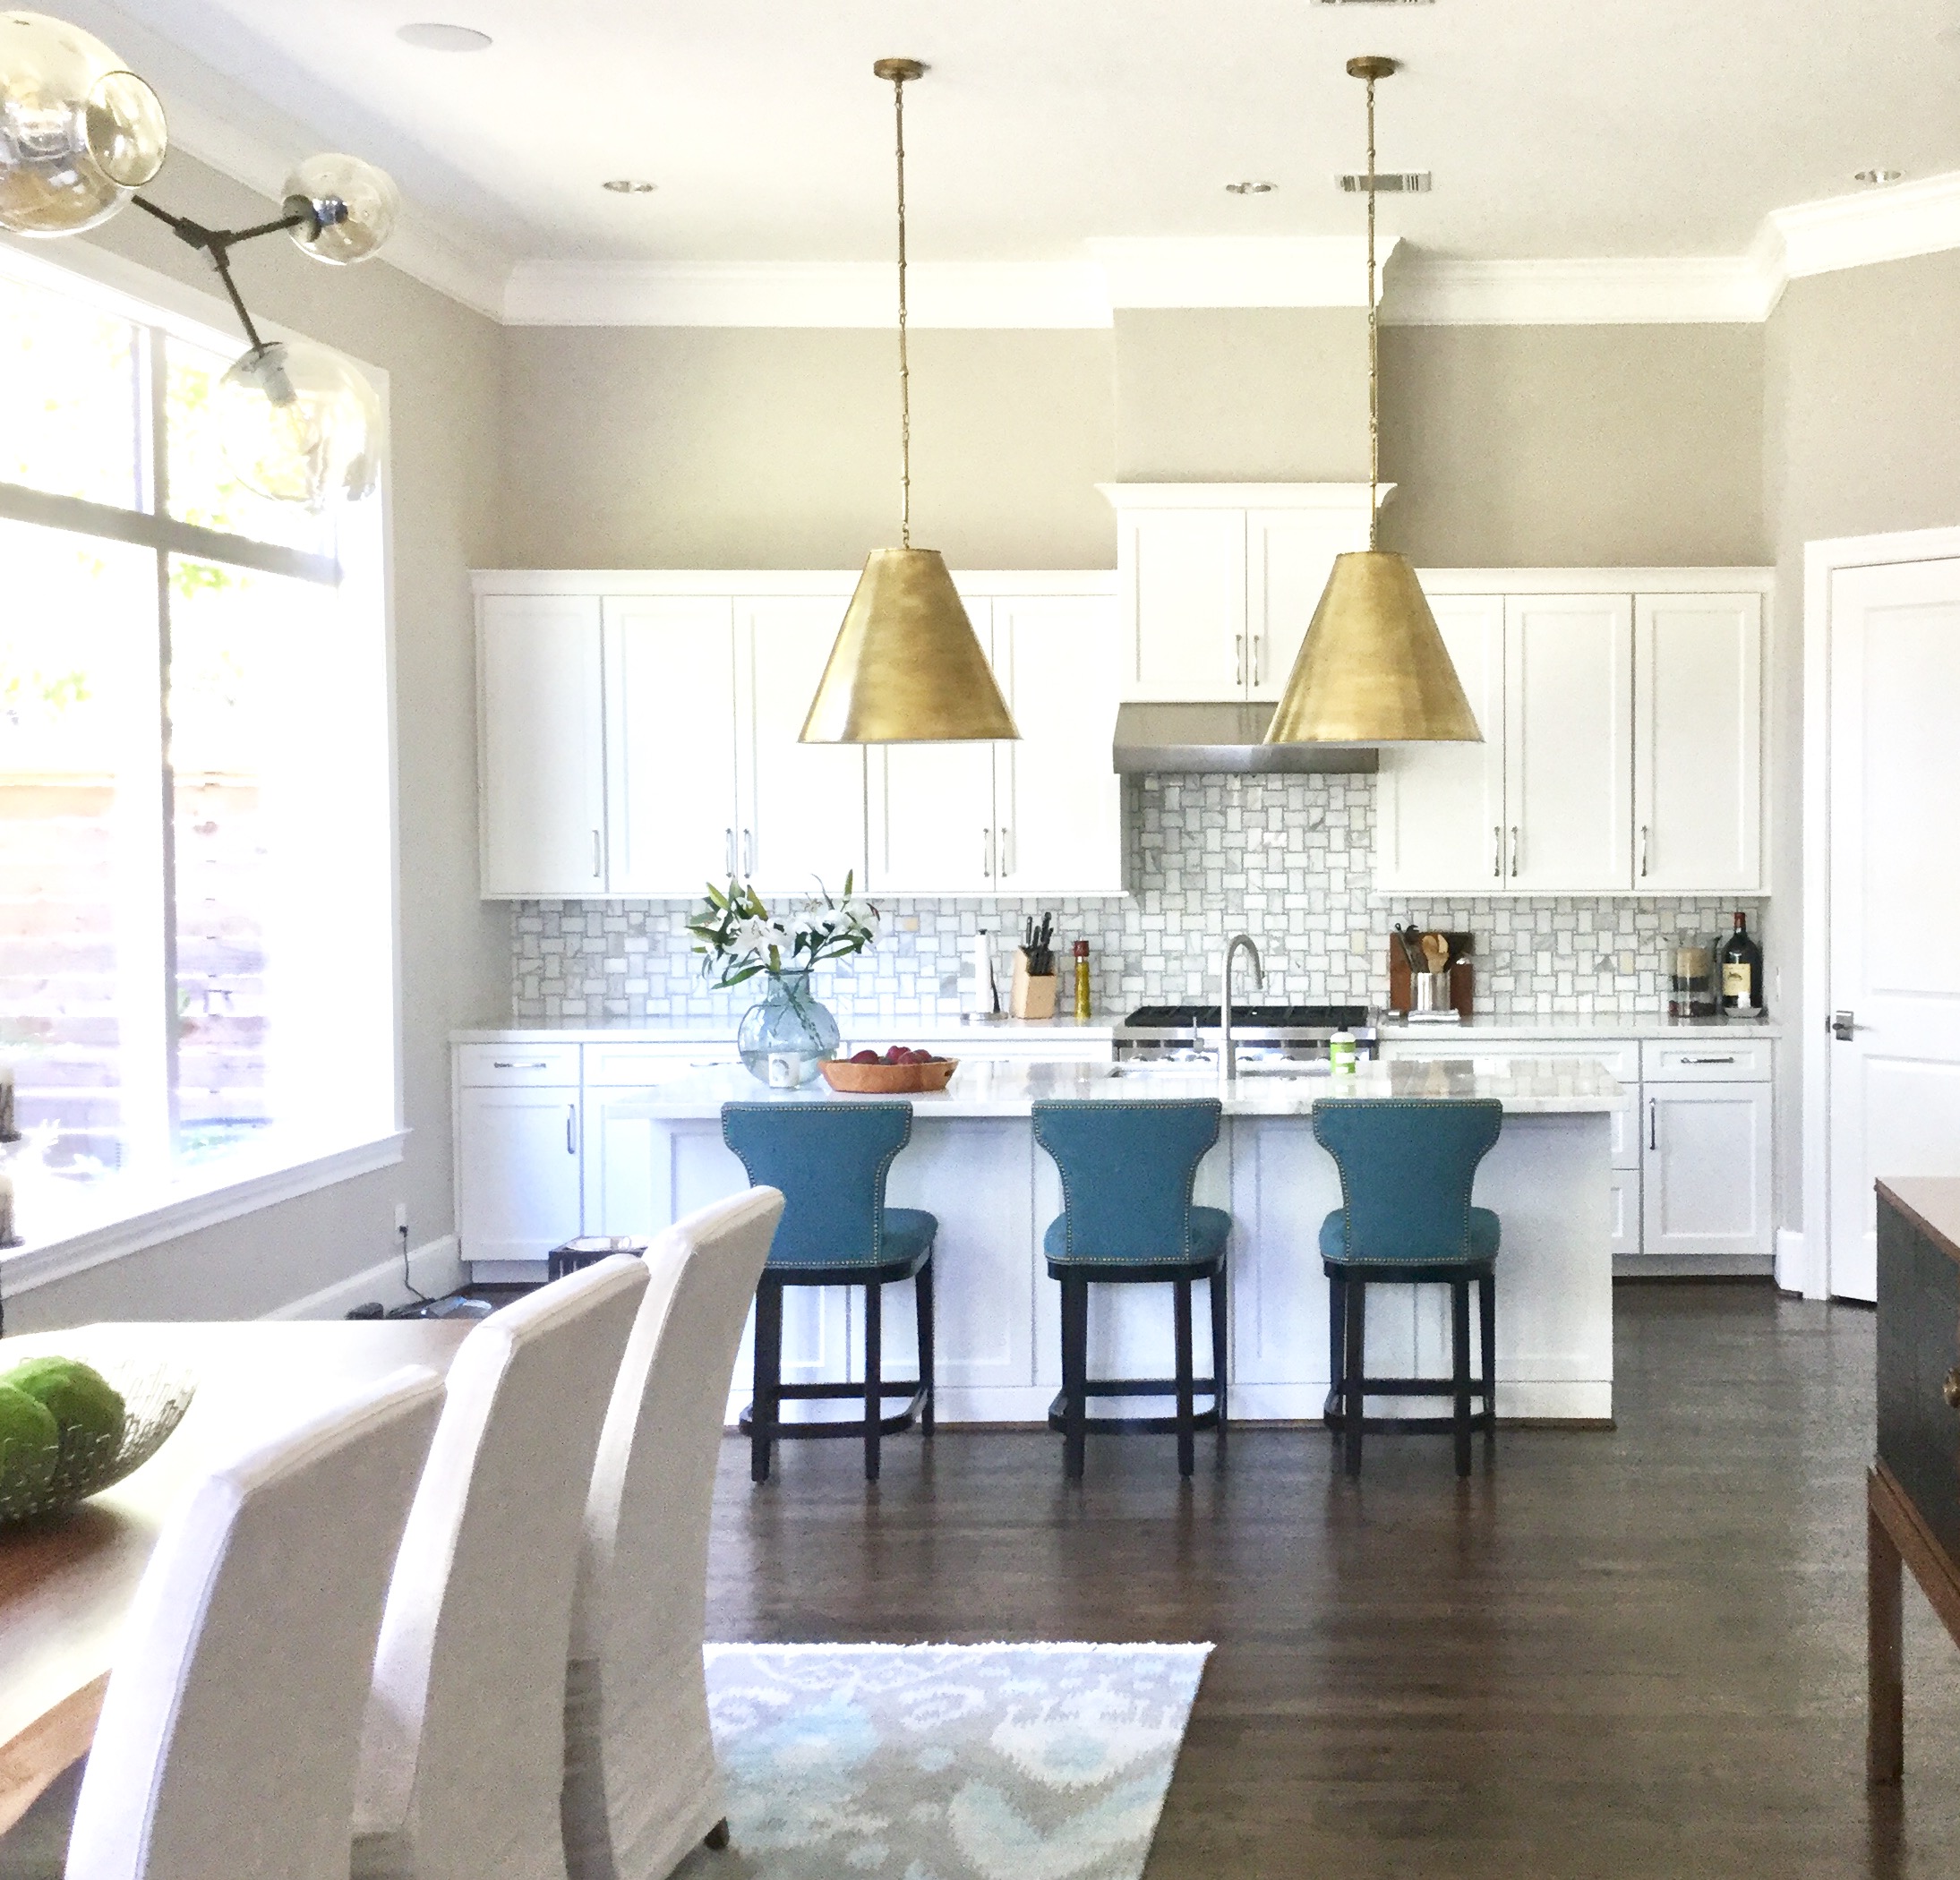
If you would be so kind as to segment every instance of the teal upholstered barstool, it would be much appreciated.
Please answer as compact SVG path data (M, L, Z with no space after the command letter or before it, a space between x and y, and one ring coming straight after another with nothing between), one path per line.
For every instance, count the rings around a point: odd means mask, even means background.
M1377 1427L1447 1429L1454 1431L1457 1474L1469 1474L1472 1425L1492 1435L1495 1426L1495 1261L1501 1236L1498 1215L1470 1204L1476 1170L1502 1132L1502 1108L1494 1099L1323 1099L1313 1109L1313 1131L1338 1164L1344 1203L1323 1220L1319 1243L1330 1291L1331 1385L1326 1418L1345 1438L1345 1467L1350 1476L1360 1473L1366 1396L1449 1396L1454 1400L1451 1418L1380 1418ZM1365 1363L1366 1287L1382 1283L1450 1285L1452 1306L1452 1374L1450 1380L1367 1377ZM1481 1379L1473 1385L1470 1370L1468 1291L1474 1279L1480 1289ZM1469 1406L1474 1395L1484 1406L1474 1419Z
M1086 1431L1138 1428L1177 1433L1180 1474L1194 1474L1195 1430L1227 1427L1227 1246L1232 1220L1226 1211L1192 1204L1197 1165L1219 1138L1221 1107L1211 1101L1040 1102L1032 1107L1033 1133L1060 1170L1066 1211L1048 1226L1043 1243L1049 1275L1061 1284L1062 1387L1048 1420L1065 1433L1065 1472L1072 1481L1083 1474ZM1087 1378L1088 1289L1095 1284L1169 1284L1175 1288L1176 1376L1170 1380L1099 1380ZM1194 1378L1192 1286L1201 1278L1210 1283L1212 1375ZM1175 1397L1174 1415L1091 1418L1086 1412L1089 1397ZM1194 1411L1199 1394L1212 1399L1208 1411Z
M743 1163L751 1184L780 1189L785 1204L757 1292L752 1402L740 1421L751 1438L751 1480L767 1480L773 1443L779 1439L862 1434L867 1480L879 1476L881 1438L918 1423L929 1436L933 1427L933 1301L931 1256L938 1221L927 1211L886 1207L884 1199L888 1169L910 1138L913 1111L907 1102L724 1104L722 1114L723 1140ZM781 1354L783 1293L791 1286L862 1286L866 1295L864 1380L783 1384ZM907 1279L916 1281L919 1372L914 1380L887 1383L882 1373L882 1292L885 1286ZM862 1397L863 1422L824 1421L783 1423L781 1400ZM909 1400L896 1414L884 1414L884 1399L897 1397Z

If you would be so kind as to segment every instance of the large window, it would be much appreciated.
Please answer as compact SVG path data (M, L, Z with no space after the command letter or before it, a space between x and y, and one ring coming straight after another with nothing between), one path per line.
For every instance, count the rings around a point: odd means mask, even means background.
M30 1242L149 1205L175 1191L387 1135L395 1119L391 814L388 671L379 500L322 517L259 498L231 477L210 413L210 392L240 346L214 331L0 253L0 1057L15 1073L20 1226Z

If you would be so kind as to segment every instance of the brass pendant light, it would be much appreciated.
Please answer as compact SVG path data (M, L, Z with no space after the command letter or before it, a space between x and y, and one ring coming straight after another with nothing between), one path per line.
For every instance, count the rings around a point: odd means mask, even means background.
M1378 548L1379 423L1379 319L1375 242L1375 83L1398 69L1394 60L1372 56L1351 59L1345 69L1367 83L1367 236L1370 436L1369 549L1338 555L1263 742L1270 744L1481 741L1483 738L1414 569L1403 556Z
M911 546L910 422L903 88L927 69L915 60L887 58L874 63L874 75L893 84L896 132L899 380L901 401L901 547L871 551L856 588L800 736L804 744L856 744L1012 739L1020 736L940 552Z

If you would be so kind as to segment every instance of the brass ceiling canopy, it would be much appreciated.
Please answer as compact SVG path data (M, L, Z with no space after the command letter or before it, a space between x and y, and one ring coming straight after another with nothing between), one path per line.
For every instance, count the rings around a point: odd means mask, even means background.
M1378 56L1349 59L1346 70L1367 85L1367 231L1370 456L1369 548L1337 557L1264 740L1267 744L1482 741L1482 735L1414 569L1403 556L1379 549L1379 317L1375 240L1375 83L1396 71L1396 61Z
M873 64L874 76L893 85L895 119L902 547L872 551L854 593L800 733L801 743L852 744L1012 739L1020 735L938 550L914 549L911 543L910 410L903 89L927 69L916 60L884 57Z

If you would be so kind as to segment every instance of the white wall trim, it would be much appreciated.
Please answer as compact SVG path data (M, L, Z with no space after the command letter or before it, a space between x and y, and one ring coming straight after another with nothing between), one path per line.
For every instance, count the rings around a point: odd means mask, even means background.
M860 576L857 568L792 571L635 569L617 570L492 569L472 570L472 588L475 595L647 595L673 596L832 597L847 602ZM957 585L967 594L989 597L1108 596L1117 592L1114 570L1054 571L954 570Z
M386 1308L408 1303L414 1296L404 1278L404 1264L400 1254L395 1254L341 1280L261 1315L265 1320L286 1320L342 1319L352 1307L377 1300ZM412 1250L408 1255L408 1280L422 1295L438 1299L461 1288L467 1282L456 1235L446 1235Z
M1426 590L1435 594L1568 594L1576 592L1656 594L1751 593L1772 595L1776 585L1775 568L1738 566L1676 568L1611 567L1576 568L1418 568L1418 576Z
M1841 569L1960 557L1960 526L1814 540L1804 544L1802 637L1803 651L1803 905L1802 958L1806 1011L1785 1017L1793 1026L1802 1061L1803 1216L1801 1291L1810 1299L1830 1297L1830 1077L1827 1019L1831 1007L1830 677L1831 673L1831 578ZM1785 1282L1779 1260L1778 1283Z
M1804 1232L1799 1229L1779 1228L1776 1235L1774 1278L1779 1290L1809 1295L1810 1274Z
M1340 515L1366 514L1371 499L1368 483L1324 482L1321 483L1253 483L1219 482L1167 483L1099 483L1096 488L1117 510L1233 508L1320 510ZM1399 485L1385 482L1375 487L1376 500L1386 503Z
M407 1132L402 1130L285 1166L242 1175L235 1171L205 1174L210 1185L93 1227L0 1254L0 1293L11 1298L151 1247L401 1162Z
M1960 172L1948 172L1881 188L1799 204L1772 211L1759 239L1767 252L1776 252L1785 278L1796 278L1960 248Z
M1400 326L1720 323L1759 323L1766 319L1782 283L1766 278L1753 257L1610 258L1472 261L1408 254L1388 273L1382 308L1383 323Z
M1365 239L1362 236L1092 238L1085 245L1106 276L1108 303L1117 309L1305 307L1364 308L1366 303ZM1398 237L1385 235L1378 242L1378 258L1383 268L1397 250Z

